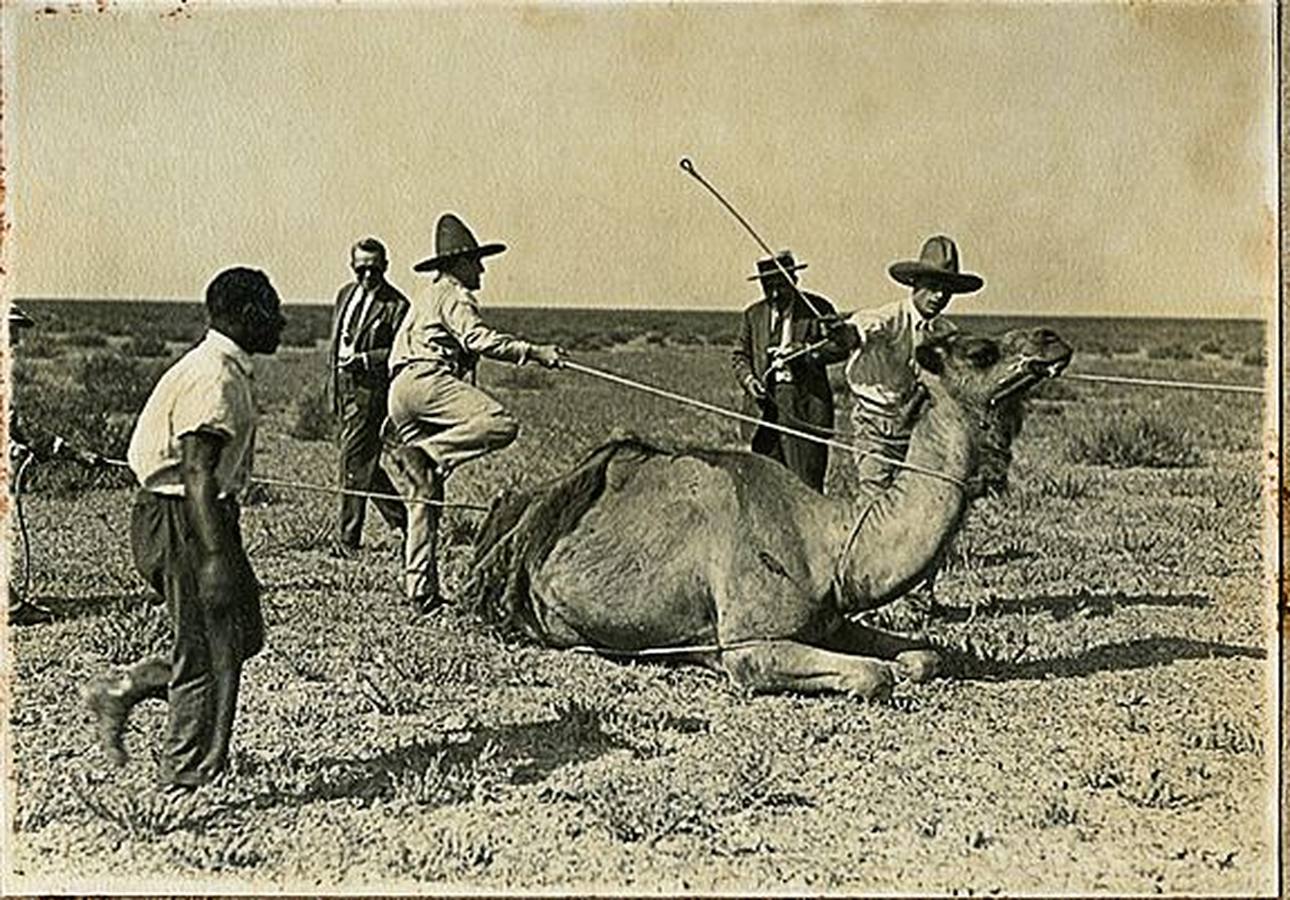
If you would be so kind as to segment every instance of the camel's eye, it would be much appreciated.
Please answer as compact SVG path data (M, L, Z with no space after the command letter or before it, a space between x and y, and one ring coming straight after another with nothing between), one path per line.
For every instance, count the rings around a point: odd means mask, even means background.
M975 367L984 368L992 365L999 360L999 351L997 346L990 342L983 342L975 345L968 350L967 354L968 358Z

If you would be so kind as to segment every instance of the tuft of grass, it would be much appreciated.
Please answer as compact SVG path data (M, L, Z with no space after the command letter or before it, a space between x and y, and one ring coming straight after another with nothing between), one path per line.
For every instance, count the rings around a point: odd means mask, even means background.
M108 345L107 336L102 332L94 330L81 330L63 336L63 343L68 346L82 348L102 348Z
M494 374L490 380L490 386L508 390L530 391L549 390L556 386L555 376L550 372L533 365L524 366L509 366L501 369Z
M90 650L106 658L110 664L123 665L135 662L139 659L166 651L172 639L172 629L163 604L120 598L106 605L98 626L89 632L87 642Z
M1067 471L1060 474L1046 472L1041 475L1036 484L1036 490L1039 495L1067 500L1082 500L1090 494L1091 486L1089 479L1072 472Z
M1186 739L1186 746L1192 749L1215 751L1236 755L1245 754L1261 755L1265 749L1262 737L1253 729L1225 718L1213 718L1204 728L1191 732Z
M1197 354L1189 345L1181 343L1171 343L1150 347L1147 352L1148 358L1155 360L1167 360L1186 361L1195 359Z
M444 825L432 829L428 835L428 848L401 846L395 856L392 867L396 873L423 882L454 882L481 874L492 866L497 851L490 835L481 835L452 826Z
M1190 431L1174 422L1168 422L1158 417L1140 416L1089 422L1071 435L1065 447L1066 458L1073 463L1124 468L1183 468L1199 466L1201 454Z
M1135 773L1116 790L1119 796L1133 805L1145 809L1172 810L1195 806L1207 798L1208 794L1195 792L1180 786L1160 768L1153 768L1147 773Z
M419 765L411 766L391 773L390 784L393 799L421 806L446 806L469 801L488 802L499 795L503 785L510 783L514 774L511 768L503 759L500 745L491 740L485 742L475 754L470 747L449 746L432 754Z
M1241 364L1245 366L1255 367L1261 369L1265 368L1267 363L1265 352L1261 350L1250 351L1242 355L1240 359Z
M125 356L130 357L148 358L163 357L167 355L167 345L164 339L158 335L150 333L136 333L126 342L122 349Z
M1084 819L1084 815L1075 807L1067 802L1064 797L1058 796L1049 799L1034 823L1036 827L1043 829L1065 827L1070 827L1080 824Z
M223 835L201 836L184 833L174 836L170 853L176 861L196 869L215 872L257 868L267 860L266 855L248 835L237 833Z
M225 807L212 804L209 797L195 792L170 792L155 790L140 793L100 784L93 784L84 777L73 780L73 791L88 811L130 839L147 841L178 831L201 833L213 822L228 813Z

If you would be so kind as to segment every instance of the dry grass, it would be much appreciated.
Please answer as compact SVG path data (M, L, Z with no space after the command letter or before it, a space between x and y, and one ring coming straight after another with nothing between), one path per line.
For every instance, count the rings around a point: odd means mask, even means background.
M109 888L121 878L216 879L215 884L363 889L699 891L1251 894L1270 891L1272 830L1263 812L1273 782L1262 571L1257 400L1136 393L1072 383L1043 403L1056 413L1032 416L1018 442L1010 495L981 502L949 556L931 616L904 621L955 653L959 677L900 688L890 705L862 705L841 698L745 697L705 670L621 663L506 643L452 608L420 619L397 596L398 543L373 514L359 559L332 560L323 537L335 511L333 498L274 489L270 503L244 509L244 532L265 591L268 647L245 671L233 773L188 799L169 799L151 789L165 706L141 705L126 734L134 759L123 771L107 770L75 691L88 676L165 643L164 614L143 598L126 546L129 491L115 487L31 497L36 593L59 611L62 622L16 633L12 727L17 782L13 865L37 881L73 871ZM499 488L553 476L616 429L722 447L738 443L725 421L565 372L528 377L488 364L480 375L524 424L515 446L453 476L449 499L486 503ZM256 370L265 416L257 461L264 475L331 482L332 446L291 436L295 403L318 379L320 350L285 352ZM586 354L586 362L728 406L737 402L717 321L687 329L716 347L655 345ZM1200 459L1189 469L1120 468L1063 458L1072 435L1140 414L1187 426ZM1076 357L1092 371L1236 381L1251 340L1221 339L1222 359L1152 361L1144 349L1133 358ZM446 591L458 591L469 561L473 518L450 516L442 567ZM827 489L853 494L853 471L835 456ZM63 359L36 359L27 386L50 383ZM550 327L594 338L576 315ZM1136 336L1122 329L1102 336L1105 348ZM1076 347L1099 336L1085 324Z

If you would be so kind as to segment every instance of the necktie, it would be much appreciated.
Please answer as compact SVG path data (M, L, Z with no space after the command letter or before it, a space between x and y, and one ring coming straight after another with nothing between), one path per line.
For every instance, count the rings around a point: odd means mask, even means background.
M362 287L358 287L352 296L347 313L344 327L342 331L344 344L352 350L354 347L355 339L361 323L361 314L366 303L367 293Z

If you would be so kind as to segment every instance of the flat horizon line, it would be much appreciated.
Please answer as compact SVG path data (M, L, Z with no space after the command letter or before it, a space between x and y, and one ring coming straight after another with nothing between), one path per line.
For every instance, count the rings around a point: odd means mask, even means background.
M548 306L517 303L484 304L484 309L507 310L611 312L694 313L717 313L738 314L743 308L711 307L615 306L570 305L562 306ZM1272 317L1258 317L1230 315L1149 314L1125 312L1050 312L1047 317L1056 319L1103 318L1169 321L1175 320L1232 321L1267 323ZM61 303L102 303L123 302L146 303L190 303L201 305L200 298L74 297L10 297L12 303L44 302ZM1044 314L1033 312L987 310L976 312L953 311L950 316L1041 318ZM333 300L288 299L283 301L283 306L332 307Z

